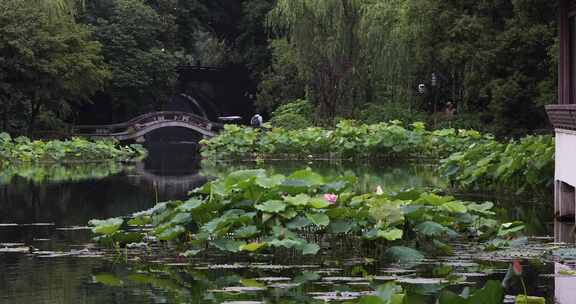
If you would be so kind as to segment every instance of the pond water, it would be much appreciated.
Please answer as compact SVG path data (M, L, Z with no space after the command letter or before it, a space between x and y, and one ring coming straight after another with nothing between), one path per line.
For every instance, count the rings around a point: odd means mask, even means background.
M262 164L220 165L201 164L190 151L192 147L179 145L166 147L152 153L151 157L142 163L126 167L115 164L88 164L80 166L41 166L4 169L0 174L0 303L310 303L350 299L372 292L375 286L394 279L416 295L413 303L431 303L429 295L444 287L446 278L458 283L451 288L459 292L468 285L482 286L487 279L502 280L510 264L488 255L479 260L476 248L463 244L456 246L456 256L427 261L424 265L403 266L388 264L380 259L380 249L367 247L352 240L321 240L330 249L317 256L302 258L290 252L279 252L275 255L244 256L207 252L189 261L174 257L169 248L156 248L159 253L144 263L135 255L122 253L104 257L91 241L91 234L86 225L90 219L121 216L152 207L158 201L185 198L188 191L205 183L208 176L219 176L236 169L262 167L277 173L285 173L308 167L324 175L340 175L353 174L358 177L358 189L372 192L378 186L393 191L405 188L442 188L446 186L430 166L409 164L386 164L279 162ZM499 217L526 221L528 234L541 238L530 242L531 249L554 241L555 232L558 241L573 241L572 226L553 223L551 197L536 201L505 194L498 200L494 195L483 193L456 194L474 201L497 201ZM553 277L560 264L523 259L526 283L530 294L544 296L552 304L555 296L563 304L571 303L573 277ZM519 282L515 282L505 291L509 294L521 294Z

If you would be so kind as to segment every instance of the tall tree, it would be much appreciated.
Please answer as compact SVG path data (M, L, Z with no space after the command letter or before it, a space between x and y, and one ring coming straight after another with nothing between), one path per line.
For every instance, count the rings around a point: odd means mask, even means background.
M499 134L522 133L542 127L545 123L543 104L550 102L555 96L556 55L555 53L557 1L536 0L463 1L425 0L427 1L411 1L408 10L413 27L417 31L414 46L417 56L413 59L417 62L415 76L423 81L430 79L430 73L435 72L439 79L439 96L444 102L449 101L458 105L459 112L472 112L476 117L481 116L485 124Z
M87 12L85 17L95 28L95 36L103 45L103 54L112 71L111 87L107 88L106 92L115 104L115 109L130 116L140 113L160 109L172 94L177 77L176 66L180 63L190 60L176 48L176 32L177 28L173 14L166 13L176 4L169 0L157 2L156 9L148 4L143 0L108 0L87 3Z
M101 44L91 39L91 33L86 27L76 24L72 18L50 18L47 12L28 1L6 0L0 3L0 72L0 97L11 102L3 103L5 116L11 119L18 118L5 113L16 113L26 120L28 132L33 131L39 117L63 119L69 116L72 104L88 100L91 94L101 88L110 75L100 55ZM8 124L4 118L4 125Z
M85 3L85 0L33 0L29 1L43 10L48 13L50 17L62 17L66 15L71 16L75 15L78 11L78 9L83 7Z
M408 53L400 52L403 41L398 35L402 34L396 23L403 21L394 16L399 15L405 1L399 0L378 1L374 0L278 0L268 19L268 24L278 36L285 34L293 47L297 50L297 64L308 84L312 100L317 106L317 119L325 118L331 122L336 115L350 115L358 108L356 103L368 100L375 81L384 75L381 70L393 71L397 77L404 66L397 62L404 62Z

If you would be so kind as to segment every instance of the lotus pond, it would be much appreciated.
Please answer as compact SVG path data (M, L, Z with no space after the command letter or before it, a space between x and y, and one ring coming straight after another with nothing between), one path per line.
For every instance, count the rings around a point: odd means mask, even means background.
M442 193L436 189L446 189L446 184L430 166L420 164L299 162L246 163L237 165L200 164L194 157L182 158L182 146L152 155L142 163L121 167L115 164L23 166L2 169L0 180L0 303L401 303L491 303L490 299L504 293L507 302L514 303L516 295L525 294L546 298L546 303L570 303L576 278L570 267L576 259L576 250L558 242L573 243L572 226L553 222L552 197L517 196L513 190L495 196L490 193ZM205 190L219 182L206 183L214 177L228 177L229 173L263 167L261 183L274 185L274 176L290 177L295 172L312 172L321 179L316 192L298 193L286 189L285 197L275 198L286 203L261 204L253 211L274 214L268 221L282 223L283 231L256 221L244 226L267 230L257 238L249 235L252 228L244 229L245 239L230 239L222 226L215 225L211 236L196 247L183 247L172 242L130 240L107 247L94 242L89 220L129 216L154 207L158 201L181 200L168 208L180 208L190 202L188 191L203 186ZM393 196L409 193L439 198L454 197L442 202L449 205L441 207L430 202L417 204L450 211L432 219L389 222L367 221L362 227L330 226L333 222L345 223L349 217L333 215L331 200L338 204L344 201L347 192L386 196L390 200L401 199ZM463 206L472 213L485 214L475 219L475 225L467 226L454 215ZM311 223L309 227L292 236L287 225L299 217ZM132 229L125 224L118 230L143 229L145 237L160 237L163 231L150 231L135 224ZM399 231L413 233L408 242L399 242ZM318 234L318 229L340 229L339 233ZM333 181L350 180L346 190ZM192 232L190 237L201 238L202 228ZM218 237L232 242L210 243ZM340 208L350 207L352 196L343 204ZM289 242L306 241L298 245L284 246ZM329 224L319 214L329 213ZM515 228L524 226L522 237ZM336 195L321 202L325 194ZM416 248L418 252L407 252L405 248ZM293 209L294 217L283 213ZM159 224L174 221L172 216ZM451 233L457 233L460 237L450 238ZM429 222L440 222L440 227Z

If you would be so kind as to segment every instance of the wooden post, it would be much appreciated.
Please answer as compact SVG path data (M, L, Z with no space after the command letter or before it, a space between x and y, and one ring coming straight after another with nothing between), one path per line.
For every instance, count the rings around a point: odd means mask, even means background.
M555 184L555 210L556 214L559 218L574 217L576 220L576 193L574 187L562 181L557 180Z
M560 37L559 66L558 103L561 104L567 104L571 102L571 86L570 81L571 77L570 69L571 71L570 62L570 39L569 16L569 0L560 0L560 17L559 24L560 28L559 31Z

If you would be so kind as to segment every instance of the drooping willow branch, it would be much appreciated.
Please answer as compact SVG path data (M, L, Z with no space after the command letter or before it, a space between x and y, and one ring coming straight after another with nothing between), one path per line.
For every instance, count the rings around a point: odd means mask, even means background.
M333 115L338 105L353 105L367 100L365 92L377 82L393 91L393 96L400 96L406 92L411 83L413 60L413 53L410 47L413 31L408 24L406 9L407 0L279 0L267 19L267 26L275 35L286 36L298 55L297 61L298 67L313 90L315 101L323 115Z

